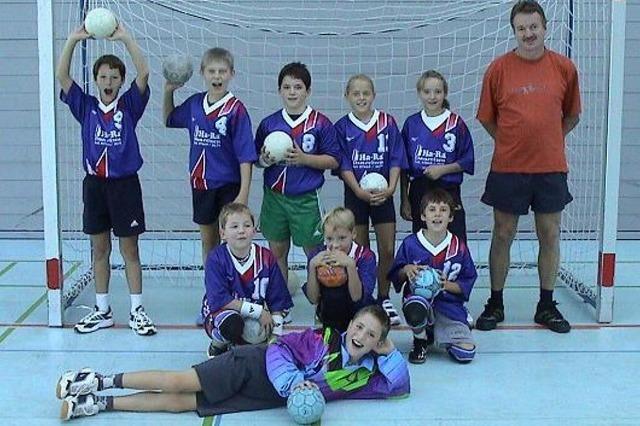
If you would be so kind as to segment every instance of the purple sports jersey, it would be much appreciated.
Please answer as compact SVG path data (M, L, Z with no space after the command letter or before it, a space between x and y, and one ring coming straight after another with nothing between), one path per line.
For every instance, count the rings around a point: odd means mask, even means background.
M349 355L344 345L344 335L328 328L323 330L308 329L303 332L290 333L279 338L277 342L267 347L266 360L267 375L276 390L282 397L288 397L293 387L304 380L309 380L316 383L327 401L339 399L377 399L409 395L410 389L410 378L406 362L397 348L387 355L366 354L356 362L350 362Z
M455 294L443 291L435 298L433 304L436 311L455 321L466 322L467 314L463 304L468 300L477 276L477 272L473 260L466 244L456 236L448 232L446 237L438 246L434 246L427 240L422 231L405 238L398 250L392 266L388 274L389 279L393 282L396 291L400 291L403 284L398 275L400 270L407 264L426 265L443 273L449 281L456 282L462 290L462 294ZM405 298L411 294L410 286L405 286L404 291Z
M73 115L81 125L81 131L83 146L83 166L87 174L94 175L104 178L119 178L135 175L143 163L135 130L149 100L150 92L148 85L144 93L140 92L134 79L129 89L110 104L105 106L99 99L83 92L74 80L67 95L61 90L60 99L68 105Z
M396 167L403 169L407 168L407 160L402 139L394 118L390 115L382 111L375 110L368 123L363 123L352 113L345 115L335 125L337 139L341 148L340 171L353 171L357 182L361 179L365 173L375 172L383 175L389 181L389 168Z
M240 183L240 163L254 163L258 158L253 141L250 118L242 102L229 93L212 105L207 102L207 92L194 94L171 112L167 119L167 127L188 129L191 144L189 158L190 181L193 189L213 189L232 183Z
M307 154L319 155L326 154L332 156L339 162L340 150L336 138L334 127L328 118L311 107L307 107L304 113L293 121L284 109L278 111L263 119L258 128L256 134L255 143L257 151L261 151L266 136L275 131L282 131L290 135L296 144ZM324 182L324 170L317 169L304 166L288 166L281 164L275 164L264 169L264 185L277 192L287 195L300 195L320 188Z
M248 261L242 265L238 261L231 253L228 245L224 243L211 250L207 257L205 269L205 309L214 314L234 299L239 299L262 305L266 304L271 312L286 310L293 306L286 282L274 256L270 250L253 243Z
M412 115L406 119L402 131L402 135L408 160L408 173L411 180L423 176L424 171L428 166L450 164L457 162L464 172L452 173L443 175L440 179L443 183L451 185L460 185L463 180L463 173L474 174L474 154L473 141L469 130L461 117L446 110L439 117L430 117L423 111Z
M363 307L372 304L374 301L373 295L377 278L376 257L374 253L367 247L359 245L354 241L348 254L348 256L355 260L357 272L363 287L362 297L357 303L357 307ZM311 251L307 259L307 271L308 269L310 260L322 251L327 250L326 244Z

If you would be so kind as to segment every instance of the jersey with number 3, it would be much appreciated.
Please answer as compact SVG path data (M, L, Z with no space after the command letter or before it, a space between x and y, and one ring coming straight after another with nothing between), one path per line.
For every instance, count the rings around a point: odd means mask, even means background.
M474 171L474 156L473 141L468 128L462 118L446 109L439 117L428 117L424 111L409 116L405 121L402 131L402 135L409 163L408 172L410 179L414 179L423 176L425 169L432 165L445 165L457 162L463 170L462 172L445 174L440 179L443 183L451 185L461 185L463 178L463 172L473 175Z
M262 305L266 304L271 313L291 308L293 305L286 282L274 256L270 250L253 243L250 250L249 259L242 265L231 253L228 245L224 243L211 250L207 258L205 269L205 303L210 312L217 312L235 298Z
M284 109L278 111L263 119L256 132L255 142L257 151L260 152L264 144L265 139L271 132L280 131L287 133L305 154L320 155L327 154L339 161L340 154L334 127L330 120L326 116L308 106L303 114L294 121ZM275 164L264 169L264 185L274 191L287 195L301 195L318 189L324 184L324 170L317 169L305 166L288 166L284 164Z
M341 149L340 171L353 171L357 182L367 173L379 173L389 180L389 170L393 167L406 168L407 162L403 143L396 122L392 116L382 111L375 110L370 120L366 123L361 122L353 113L349 113L336 122L335 127L337 136Z
M240 184L240 163L254 163L258 159L253 142L253 138L250 118L242 102L229 93L212 105L208 103L206 91L193 95L173 110L167 119L166 126L172 128L188 128L191 143L190 148L189 160L190 180L192 188L201 190L214 189L229 184Z
M468 300L474 284L477 278L477 272L473 260L466 244L456 236L448 232L444 240L436 246L432 245L426 238L422 230L405 238L400 246L388 275L392 282L396 291L400 291L403 283L398 276L401 269L408 264L425 265L435 269L443 273L447 280L457 283L463 293L457 294L443 291L434 299L433 306L436 311L455 321L466 322L467 314L463 304ZM411 295L410 285L405 285L404 290L404 297Z

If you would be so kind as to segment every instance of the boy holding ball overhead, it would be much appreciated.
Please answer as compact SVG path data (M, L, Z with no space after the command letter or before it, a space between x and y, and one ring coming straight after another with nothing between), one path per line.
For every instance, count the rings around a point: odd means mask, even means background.
M125 46L136 69L137 75L127 90L119 94L125 80L126 69L122 60L114 55L104 55L97 59L93 66L93 76L97 90L97 97L84 93L70 75L71 60L76 44L93 36L83 26L70 33L63 48L56 71L56 76L62 88L60 98L69 108L74 117L81 125L83 164L86 175L83 180L83 233L90 235L92 254L92 264L95 281L96 301L95 309L79 321L74 328L77 333L89 333L115 325L109 301L109 291L111 240L110 230L119 238L119 247L124 260L131 301L129 327L139 335L152 335L156 333L156 327L145 312L142 303L142 276L138 245L138 236L145 231L145 218L140 184L137 172L143 164L135 128L145 110L150 94L148 84L149 70L144 56L137 43L120 22L107 39L114 41L121 41Z
M174 104L174 92L185 83L178 81L166 81L164 87L163 113L166 126L172 128L183 128L188 130L190 141L189 167L193 209L193 221L199 225L201 238L203 264L209 251L220 243L218 217L223 206L232 202L237 202L247 205L251 178L252 164L258 159L254 145L250 118L243 103L227 89L234 76L234 58L228 50L217 47L205 51L201 60L200 71L206 86L206 91L194 94L177 107Z
M335 328L340 331L344 331L358 309L374 303L373 293L376 281L376 260L375 255L370 249L355 242L355 218L351 211L343 207L337 207L328 214L323 223L325 245L313 251L309 254L307 282L303 288L307 297L311 303L317 305L316 313L323 325Z

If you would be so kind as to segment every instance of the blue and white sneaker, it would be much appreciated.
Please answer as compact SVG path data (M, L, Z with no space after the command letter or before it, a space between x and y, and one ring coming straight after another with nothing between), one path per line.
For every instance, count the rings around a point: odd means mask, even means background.
M79 417L87 416L91 416L99 413L99 411L104 410L107 406L101 406L97 398L94 394L90 393L86 395L70 396L64 399L61 406L60 417L63 420L68 420Z
M101 376L88 368L84 368L78 371L66 371L59 379L56 388L56 394L57 398L62 399L68 396L74 396L85 395L99 390Z
M96 305L93 311L81 319L74 327L75 331L82 334L94 332L100 329L112 327L114 325L113 316L111 308L106 312L101 312Z
M153 322L146 313L142 305L140 305L135 309L135 313L130 314L129 325L130 328L139 335L149 336L156 334L157 330Z

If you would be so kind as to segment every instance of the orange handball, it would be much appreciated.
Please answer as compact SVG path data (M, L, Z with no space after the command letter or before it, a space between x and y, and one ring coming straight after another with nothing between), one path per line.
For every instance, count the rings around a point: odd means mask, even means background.
M321 265L316 270L316 274L318 282L326 287L338 287L343 285L347 282L348 278L347 271L345 267L341 266Z

